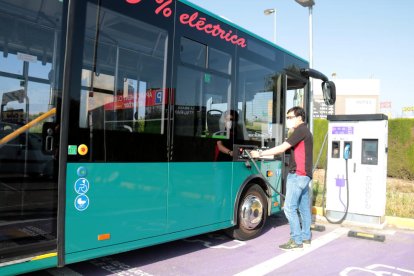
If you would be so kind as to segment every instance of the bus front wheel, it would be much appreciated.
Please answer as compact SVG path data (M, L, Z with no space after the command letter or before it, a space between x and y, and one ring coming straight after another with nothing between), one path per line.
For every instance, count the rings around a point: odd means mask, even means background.
M228 230L227 233L233 238L239 240L246 240L251 239L259 235L262 229L265 224L267 215L267 201L266 196L262 188L259 185L255 184L244 193L239 204L237 212L238 212L238 224L234 227Z

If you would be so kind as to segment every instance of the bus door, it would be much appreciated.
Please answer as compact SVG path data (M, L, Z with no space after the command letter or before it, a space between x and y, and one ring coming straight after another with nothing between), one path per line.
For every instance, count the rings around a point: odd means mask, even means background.
M56 250L57 193L58 148L59 142L59 103L60 97L59 66L61 62L59 55L63 1L24 1L0 0L0 98L1 102L0 115L0 266L5 263L47 252Z
M243 138L243 144L252 145L262 148L270 148L280 144L283 140L283 112L281 103L282 91L282 75L278 73L282 64L281 60L283 60L273 48L263 43L257 43L252 49L240 55L238 62L238 77L237 100L238 104L245 128ZM272 171L273 175L267 179L273 189L270 191L272 204L268 206L271 213L280 211L280 196L274 190L281 192L281 180L282 162L280 156L275 156L273 159L258 163L262 172ZM257 173L254 169L249 173Z
M65 251L67 263L78 260L86 250L90 256L108 254L122 244L139 241L150 237L159 236L166 233L168 170L167 134L168 116L167 104L170 91L168 61L172 47L173 18L155 14L157 7L155 1L144 1L133 4L128 1L104 1L74 1L69 7L70 19L68 37L67 53L71 62L65 65L65 73L71 70L71 74L65 75L65 87L70 95L68 146L66 180Z
M309 110L308 95L307 90L309 89L308 80L303 77L298 73L297 74L293 72L294 73L285 74L283 78L283 91L284 111L283 115L284 121L284 127L286 124L286 115L288 110L293 107L298 106L304 108L307 118L307 122L309 122L310 111ZM291 151L286 151L284 158L284 178L285 180L288 173L289 163ZM289 130L285 127L283 136L284 140L288 138L290 134ZM283 194L285 194L285 185L283 185Z
M231 211L231 201L232 165L229 154L227 162L216 162L218 156L217 141L222 140L227 142L233 139L225 128L225 117L228 111L235 108L232 102L232 91L234 87L234 80L232 76L234 65L235 45L192 27L183 20L179 20L176 27L175 40L176 49L174 57L174 80L176 87L173 104L172 147L170 167L170 179L168 205L169 212L168 225L170 231L178 231L205 226L209 226L224 222L229 223ZM177 20L188 14L194 14L195 10L187 5L177 1ZM220 24L224 28L235 30L231 27L206 14L199 15L211 24Z

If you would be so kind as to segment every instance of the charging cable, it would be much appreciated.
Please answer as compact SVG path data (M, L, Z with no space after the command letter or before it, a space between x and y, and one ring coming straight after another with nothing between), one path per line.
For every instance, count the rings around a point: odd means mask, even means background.
M349 203L349 195L348 166L348 160L350 156L350 145L348 144L346 145L345 145L343 157L345 159L345 163L346 171L345 170L346 176L346 189L347 195L346 193L347 203L345 209L345 211L343 217L337 221L334 221L330 219L326 216L324 205L324 201L327 183L326 182L326 177L327 173L325 168L325 182L323 194L323 200L322 204L323 210L323 214L329 223L334 224L338 224L342 223L345 219L348 213Z
M284 195L276 190L268 181L259 168L254 159L250 154L250 152L246 150L245 151L246 155L249 157L250 161L251 161L258 172L263 178L267 186L269 187L276 193L285 199L285 195ZM281 175L280 173L279 178L276 183L279 183L279 181L281 177L282 173Z

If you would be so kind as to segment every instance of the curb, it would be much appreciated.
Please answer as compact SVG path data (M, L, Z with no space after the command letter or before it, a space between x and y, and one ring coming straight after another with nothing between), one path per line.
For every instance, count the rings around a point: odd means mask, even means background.
M414 219L408 218L402 218L398 217L386 216L385 218L388 226L403 229L414 230Z
M389 216L385 216L385 224L390 227L394 227L399 229L414 230L414 219L410 218L405 218ZM313 206L312 209L312 213L313 215L323 217L323 209L320 207Z

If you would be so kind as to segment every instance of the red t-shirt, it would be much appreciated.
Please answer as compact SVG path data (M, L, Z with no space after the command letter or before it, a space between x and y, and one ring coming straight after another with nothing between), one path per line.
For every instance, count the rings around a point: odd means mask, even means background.
M296 128L295 128L293 134L285 141L292 146L293 152L290 158L289 171L295 171L297 175L306 176L312 178L312 173L313 151L313 138L311 133L304 122Z

